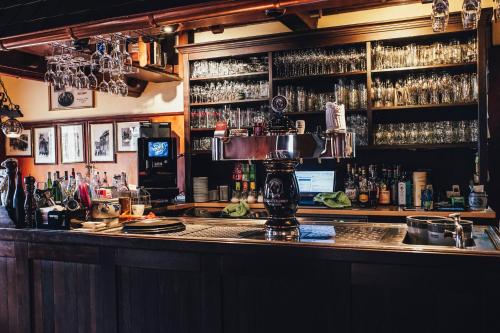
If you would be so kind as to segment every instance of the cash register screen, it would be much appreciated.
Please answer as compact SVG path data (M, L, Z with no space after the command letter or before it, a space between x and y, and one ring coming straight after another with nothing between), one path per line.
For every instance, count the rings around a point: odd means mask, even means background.
M164 141L152 141L148 142L148 156L149 158L162 157L168 157L169 153L168 144L168 142Z
M298 182L299 188L300 193L313 193L334 192L334 183L335 171L296 171L296 177Z

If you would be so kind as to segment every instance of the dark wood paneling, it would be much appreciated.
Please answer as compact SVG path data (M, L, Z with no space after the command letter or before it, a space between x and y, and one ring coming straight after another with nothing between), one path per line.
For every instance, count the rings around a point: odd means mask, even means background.
M493 318L488 318L483 309L494 306L494 299L500 292L494 291L487 296L488 292L486 272L481 273L472 269L468 270L463 267L442 267L436 268L408 266L375 265L370 264L352 264L352 317L360 319L353 321L352 332L395 332L413 332L417 333L434 332L498 332L498 325Z
M179 252L172 252L139 250L117 249L116 252L115 263L120 266L126 266L148 268L173 270L186 271L200 271L200 260L198 255L189 253Z
M137 268L133 267L120 267L118 274L118 331L123 333L150 332L174 332L178 333L191 332L202 332L201 317L203 311L201 297L201 280L199 274L195 272Z
M36 243L32 243L29 245L28 254L31 259L48 259L58 261L66 261L86 263L99 263L99 249L95 247L68 245L52 245Z
M348 332L350 324L350 299L349 284L350 268L349 264L317 261L313 262L301 262L287 259L277 260L251 257L223 257L222 293L223 297L223 332L252 332Z
M26 259L26 244L23 242L4 242L1 246L3 254L0 254L0 332L27 333L31 332L30 313L30 305L29 270L28 263Z
M35 259L32 264L33 292L33 324L34 332L60 333L75 332L81 333L92 332L105 332L102 328L104 317L98 322L99 311L102 311L102 306L98 306L104 286L100 289L96 287L99 283L98 266L80 263Z

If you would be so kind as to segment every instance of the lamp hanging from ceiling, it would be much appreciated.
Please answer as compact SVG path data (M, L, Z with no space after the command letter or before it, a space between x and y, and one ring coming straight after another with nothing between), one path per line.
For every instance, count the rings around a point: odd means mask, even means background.
M493 15L495 22L499 20L500 18L500 0L493 0Z
M434 32L444 32L447 28L449 17L449 4L448 0L433 0L432 7L431 20L432 24L432 28Z
M5 87L4 83L0 77L0 117L7 117L7 119L1 123L1 128L6 137L11 138L19 138L23 130L23 127L20 121L15 118L24 117L20 109L19 105L14 104L9 96Z
M480 17L481 11L481 0L464 0L461 14L462 18L462 22L464 30L472 30L477 28Z

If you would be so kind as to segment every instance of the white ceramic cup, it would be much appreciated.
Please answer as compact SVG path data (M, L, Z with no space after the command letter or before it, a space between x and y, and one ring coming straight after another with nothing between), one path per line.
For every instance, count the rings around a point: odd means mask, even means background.
M305 132L305 120L297 120L296 123L297 133L300 134L304 134Z
M142 216L144 212L145 208L145 205L143 204L134 204L136 205L132 205L132 214L135 216Z

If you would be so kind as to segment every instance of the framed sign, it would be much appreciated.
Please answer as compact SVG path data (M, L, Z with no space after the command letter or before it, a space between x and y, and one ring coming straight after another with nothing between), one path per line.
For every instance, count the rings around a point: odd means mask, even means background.
M5 137L5 152L6 156L11 157L20 157L25 156L29 157L33 155L32 148L32 140L31 129L24 129L21 134L19 138L11 138Z
M86 153L85 146L85 141L84 124L66 124L64 125L60 125L59 130L60 143L61 153L61 163L81 163L85 162Z
M117 140L117 152L133 152L137 151L137 140L139 137L140 122L116 122Z
M34 141L33 139L34 151L34 164L57 164L57 151L56 132L56 128L52 126L53 127L42 127L33 129L33 133Z
M74 109L91 108L95 107L95 93L93 90L83 89L82 90L74 89L73 88L65 91L54 91L53 85L49 85L49 110L53 111Z
M89 123L89 145L90 162L115 162L116 154L115 156L114 137L114 123Z

